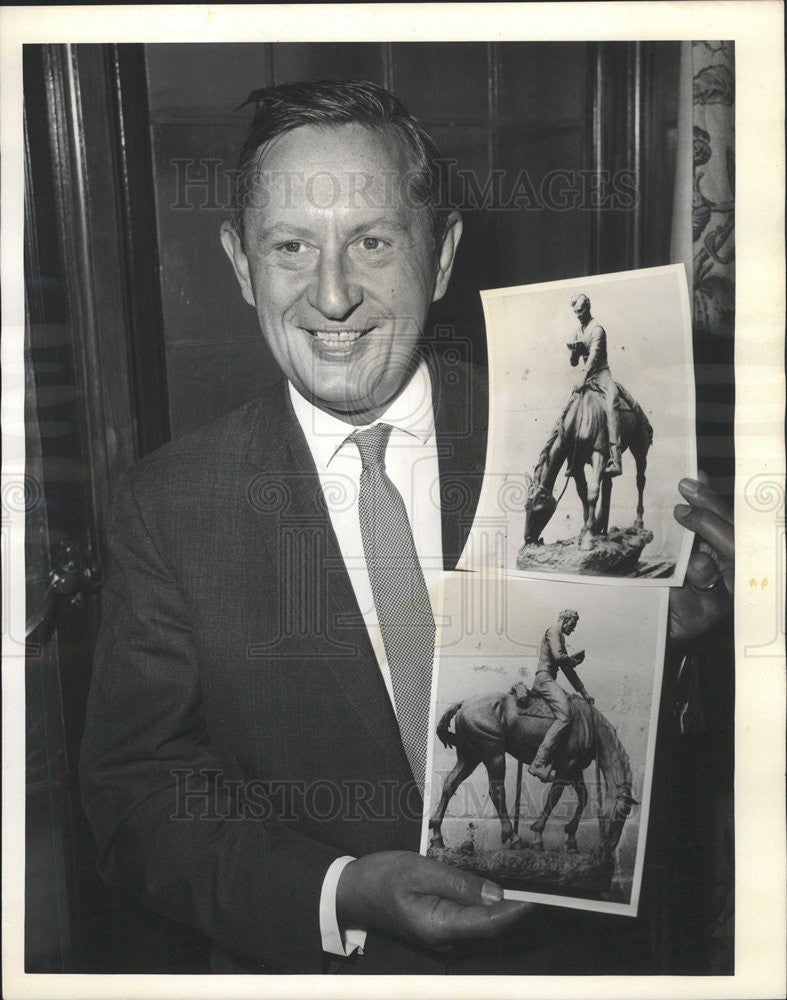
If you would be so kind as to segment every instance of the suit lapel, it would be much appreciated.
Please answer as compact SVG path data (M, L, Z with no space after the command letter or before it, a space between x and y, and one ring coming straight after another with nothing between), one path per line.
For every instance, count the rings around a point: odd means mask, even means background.
M301 637L302 655L322 656L342 691L385 754L409 774L409 768L392 707L325 504L318 475L311 453L293 410L286 383L279 383L261 403L259 419L251 435L246 461L255 468L256 493L270 498L269 503L255 504L260 533L273 565L279 565L281 530L306 531L314 559L307 561L291 561L286 572L280 567L280 587L289 590L288 601L314 600L318 605L307 620L316 622L318 635ZM333 641L336 654L326 655L326 638ZM318 574L317 586L309 576Z

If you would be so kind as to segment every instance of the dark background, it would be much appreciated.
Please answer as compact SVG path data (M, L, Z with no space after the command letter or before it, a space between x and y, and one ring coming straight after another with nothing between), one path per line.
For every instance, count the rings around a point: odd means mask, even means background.
M232 170L252 109L234 110L257 87L298 79L364 77L394 89L434 136L444 157L472 175L480 192L497 170L505 192L524 168L536 194L549 171L602 178L601 196L561 210L537 202L512 208L459 198L466 227L449 292L430 318L439 335L461 339L477 362L486 360L480 290L668 263L677 132L678 43L483 43L26 46L24 68L26 175L25 229L28 467L26 482L28 567L26 967L28 971L189 972L202 970L206 944L185 929L165 923L97 879L92 837L79 804L76 769L94 638L98 627L107 517L116 477L135 460L171 438L252 398L277 372L218 242L219 225L228 214L225 170ZM566 971L700 973L731 971L731 941L718 914L732 875L725 867L732 777L732 671L728 634L707 642L690 673L667 664L643 894L638 920L581 917L583 966L566 951ZM732 493L732 342L695 337L700 461L723 494ZM614 210L603 196L624 172L638 192L634 205ZM674 709L688 695L693 710L679 732Z
M484 43L352 44L146 46L146 51L170 425L175 435L245 401L274 375L271 358L260 337L253 312L242 300L218 240L218 227L226 216L227 184L221 181L222 169L232 169L253 106L233 111L254 88L297 80L340 77L368 79L395 91L435 139L444 159L456 161L456 170L471 171L481 193L488 178L500 170L504 197L524 168L538 196L545 175L556 169L574 172L635 170L635 155L648 166L640 170L641 204L636 212L600 212L583 197L581 206L560 211L545 207L539 196L529 208L463 206L465 230L448 296L435 308L434 319L483 350L483 320L478 290L668 262L676 129L677 44L651 44L637 54L627 45ZM653 92L640 135L634 135L632 95L645 76ZM207 195L214 176L220 197ZM182 179L210 181L183 188ZM451 189L462 206L461 183ZM173 160L194 162L173 167Z

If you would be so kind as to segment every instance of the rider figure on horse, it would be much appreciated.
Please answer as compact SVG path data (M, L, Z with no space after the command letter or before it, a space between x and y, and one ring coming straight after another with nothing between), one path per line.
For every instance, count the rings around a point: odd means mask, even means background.
M547 731L529 768L529 773L546 782L551 782L556 777L551 765L554 752L570 724L570 706L567 694L556 680L558 669L562 670L577 692L592 705L593 701L574 670L585 658L584 649L572 655L567 654L564 637L574 631L579 618L578 611L567 609L558 614L556 625L550 626L546 631L540 645L539 660L532 689L537 694L543 697L555 715L555 720Z
M581 293L572 298L571 305L580 325L573 342L566 344L571 352L571 365L576 366L581 356L587 361L583 381L577 385L577 392L585 387L599 391L604 399L609 441L609 458L604 471L611 478L622 474L619 421L617 408L618 388L612 377L608 363L606 333L604 329L591 315L589 298Z

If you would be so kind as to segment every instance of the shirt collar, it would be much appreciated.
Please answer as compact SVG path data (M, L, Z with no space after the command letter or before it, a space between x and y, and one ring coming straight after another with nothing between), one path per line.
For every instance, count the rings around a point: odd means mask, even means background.
M409 382L383 414L371 424L354 427L315 406L298 392L292 384L287 384L296 416L305 436L318 470L325 471L339 450L353 432L382 422L386 423L425 444L434 434L434 417L432 401L432 386L427 364L422 360Z

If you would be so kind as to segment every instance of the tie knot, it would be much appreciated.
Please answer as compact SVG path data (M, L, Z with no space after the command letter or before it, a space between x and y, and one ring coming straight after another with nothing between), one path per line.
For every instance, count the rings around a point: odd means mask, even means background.
M364 470L383 467L386 449L393 427L385 423L379 423L363 431L356 432L350 437L357 445Z

